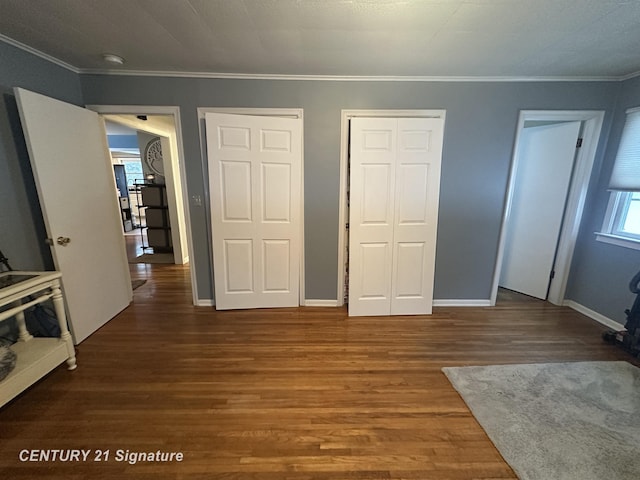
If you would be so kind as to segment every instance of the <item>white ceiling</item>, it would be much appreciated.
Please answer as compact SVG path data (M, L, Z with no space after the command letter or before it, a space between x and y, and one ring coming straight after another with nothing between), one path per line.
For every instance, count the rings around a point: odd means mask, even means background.
M111 121L105 120L105 125L106 131L108 135L124 135L131 136L137 134L136 130L127 126L117 123Z
M627 78L640 72L640 0L0 0L0 34L68 64L75 71L117 70L121 71L220 74L334 76L451 77L604 77ZM126 63L120 67L109 67L102 62L101 53L113 53L125 57Z

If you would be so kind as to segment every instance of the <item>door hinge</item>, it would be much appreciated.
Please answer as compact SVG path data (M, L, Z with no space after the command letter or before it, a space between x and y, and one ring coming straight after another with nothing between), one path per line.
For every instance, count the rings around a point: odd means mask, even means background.
M555 270L552 270L550 274L550 279L554 279L555 275Z
M583 138L579 138L577 139L576 148L580 148L581 147L583 142Z

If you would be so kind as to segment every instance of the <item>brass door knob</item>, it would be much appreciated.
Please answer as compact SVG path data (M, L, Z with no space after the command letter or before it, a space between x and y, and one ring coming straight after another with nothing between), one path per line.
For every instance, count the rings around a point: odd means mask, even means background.
M61 245L62 246L66 246L69 242L70 244L70 238L61 236L57 238L57 244Z

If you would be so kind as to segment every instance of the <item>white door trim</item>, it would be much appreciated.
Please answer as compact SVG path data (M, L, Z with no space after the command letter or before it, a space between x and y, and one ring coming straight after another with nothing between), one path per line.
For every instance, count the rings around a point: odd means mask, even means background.
M267 116L300 119L302 122L301 129L302 127L301 149L302 155L301 161L300 224L300 257L299 288L299 305L302 306L306 304L305 287L305 261L304 214L304 119L302 108L259 108L227 107L198 107L197 110L202 159L207 160L205 125L205 113L216 113L257 116ZM205 182L205 201L203 201L206 211L207 231L211 233L211 212L209 211L210 199L210 195L208 182ZM210 236L208 234L208 247L210 259L210 265L213 269L213 247ZM203 178L208 179L207 162L203 160Z
M556 259L554 266L555 276L551 282L548 297L548 301L556 305L563 305L569 273L584 207L588 188L604 117L604 111L553 111L521 110L519 116L516 137L513 150L506 197L499 239L497 255L490 300L492 307L496 304L497 294L505 247L506 229L510 216L515 186L514 178L517 167L519 143L521 139L521 134L525 121L583 121L582 145L577 154L558 244Z
M163 161L168 200L168 211L172 226L171 232L174 260L174 264L184 264L189 262L189 256L186 246L186 223L183 216L184 210L181 193L179 197L178 191L181 192L181 188L176 189L175 166L179 164L179 156L177 148L176 130L174 125L172 132L167 129L149 125L149 122L137 118L133 119L123 115L100 114L103 119L126 126L139 132L143 132L160 138L163 155Z
M353 109L342 109L341 114L340 172L340 185L338 238L338 263L337 306L344 306L345 251L347 238L346 227L348 216L347 196L348 182L349 150L349 122L351 118L362 117L414 118L440 118L445 121L446 110L434 110L430 109L416 110L387 110L375 109L369 110Z
M173 115L177 144L177 148L179 157L182 161L178 162L180 177L180 183L182 194L183 210L186 227L187 248L190 262L190 271L193 305L197 307L200 303L198 296L197 280L195 269L193 264L194 258L193 244L189 205L190 205L186 176L185 158L183 144L183 139L181 126L180 107L176 106L143 106L121 105L86 105L85 107L100 114L116 115L120 114L137 115L143 114L152 115Z

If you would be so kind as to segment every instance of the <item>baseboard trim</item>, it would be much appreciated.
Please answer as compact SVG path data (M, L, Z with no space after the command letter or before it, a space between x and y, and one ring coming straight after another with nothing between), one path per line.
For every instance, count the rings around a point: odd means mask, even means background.
M490 300L486 299L433 299L433 306L438 307L484 307L491 306ZM337 300L325 299L308 299L304 301L303 306L308 307L338 307L339 305ZM212 307L216 305L212 299L198 299L196 306L203 307Z
M338 306L338 302L337 300L315 299L306 299L303 306L308 307L336 307Z
M603 325L615 330L620 330L625 329L623 325L609 318L574 301L570 300L564 300L563 305L573 309L582 314L598 322Z
M491 306L491 301L488 299L433 299L433 307L486 307Z
M197 302L196 306L201 307L211 307L215 306L214 300L210 299L198 299Z

